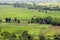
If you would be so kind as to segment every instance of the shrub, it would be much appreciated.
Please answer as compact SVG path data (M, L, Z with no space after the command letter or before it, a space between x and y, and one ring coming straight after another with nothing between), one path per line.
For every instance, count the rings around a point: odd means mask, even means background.
M6 23L10 23L11 22L11 18L7 18L9 17L5 18Z
M36 23L38 23L42 24L43 22L43 18L36 18L35 21L36 19Z
M17 22L17 18L14 18L14 22Z
M39 35L39 40L46 40L45 36L42 34Z
M2 21L3 20L0 20L0 24Z
M54 40L60 40L60 35L54 35Z
M52 25L60 25L60 19L58 18L54 18L51 22Z
M9 40L16 40L16 35L15 34L11 34L11 37L10 35Z
M28 23L31 23L29 20Z
M46 17L44 21L47 23L45 24L51 24L52 19L53 18L49 16L47 17Z
M32 38L30 34L29 35L28 31L24 31L22 34L23 39L26 40L32 40Z
M19 23L20 23L20 20L16 21Z
M3 36L3 40L9 39L10 37L10 33L6 31L2 33L1 32L1 36Z

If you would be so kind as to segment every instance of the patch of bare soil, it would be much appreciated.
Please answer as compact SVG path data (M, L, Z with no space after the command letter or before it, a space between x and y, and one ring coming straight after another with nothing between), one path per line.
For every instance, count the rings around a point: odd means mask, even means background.
M55 32L60 33L60 26L51 26L49 27L55 31Z
M60 26L50 26L50 28L56 29L60 29Z

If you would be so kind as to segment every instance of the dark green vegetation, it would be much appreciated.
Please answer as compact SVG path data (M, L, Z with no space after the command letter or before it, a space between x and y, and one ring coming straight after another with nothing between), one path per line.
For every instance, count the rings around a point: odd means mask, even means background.
M45 18L37 18L33 17L31 20L31 23L35 23L46 24L51 24L56 26L56 25L60 26L60 19L58 18L53 18L49 16Z
M3 40L60 40L60 35L58 34L59 35L49 36L51 35L46 36L43 34L42 33L36 36L35 34L34 36L29 34L28 31L24 30L26 31L23 31L21 35L17 35L13 33L6 32L6 31L2 33L1 34L2 39L1 37L0 39ZM35 37L36 37L36 38L35 39ZM51 39L51 37L52 37L52 38Z

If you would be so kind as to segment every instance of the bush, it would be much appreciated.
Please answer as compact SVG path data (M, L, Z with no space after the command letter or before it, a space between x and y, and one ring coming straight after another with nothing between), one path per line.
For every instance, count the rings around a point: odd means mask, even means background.
M29 20L28 23L31 23Z
M10 38L10 33L6 31L2 33L1 32L1 37L4 37L1 39L5 40Z
M17 18L14 18L14 22L17 22Z
M32 38L30 34L29 35L28 31L24 31L22 34L23 39L26 40L32 40Z
M60 35L54 35L54 40L60 40Z
M34 16L31 20L31 23L35 23L44 24L49 24L56 25L60 26L60 18L53 18L50 16L49 16L45 18L39 18L41 17L34 18Z
M20 20L16 21L19 23L20 23Z
M59 27L60 23L60 19L58 18L54 18L51 22L52 25L58 25Z
M10 35L9 40L16 40L16 38L17 38L15 34L11 34L11 37Z
M36 18L32 17L31 22L34 23L35 23L35 19Z
M35 21L36 19L36 23L38 23L42 24L44 19L42 18L36 18Z
M11 22L11 18L7 18L9 17L5 18L6 23L10 23Z
M47 24L51 24L52 19L53 18L49 16L45 18L38 18L40 17L30 19L32 20L32 23L38 23L42 24L46 23Z
M2 21L3 20L0 20L0 24Z
M42 34L39 35L39 40L46 40L45 36Z
M46 40L52 40L52 39L50 35L48 35Z
M44 21L47 23L45 24L51 24L52 19L53 18L49 16L47 17L46 17Z

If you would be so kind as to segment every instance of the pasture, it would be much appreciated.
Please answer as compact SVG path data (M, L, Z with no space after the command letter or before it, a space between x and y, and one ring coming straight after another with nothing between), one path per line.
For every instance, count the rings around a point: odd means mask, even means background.
M49 11L48 13L42 12L44 11L38 12L38 10L29 9L25 8L21 8L7 7L6 6L4 7L0 6L0 19L4 19L3 20L7 17L11 17L13 19L15 17L21 20L31 19L33 16L41 17L45 17L50 16L54 18L57 17L55 18L59 18L60 16L60 11ZM20 34L22 31L27 30L28 30L31 35L37 35L41 33L43 33L47 35L53 35L57 33L58 32L53 30L55 29L49 27L52 25L42 24L29 24L25 23L27 24L22 23L24 24L12 23L0 23L1 32L7 31L11 33L15 32L13 33L18 34Z
M38 12L38 10L29 9L25 8L20 8L8 7L2 7L1 5L0 10L0 19L5 19L3 18L9 17L14 18L15 17L20 19L21 20L26 19L30 19L34 16L41 17L45 17L50 16L54 18L54 17L58 17L56 18L60 17L60 11L49 11L48 13L42 12L44 11Z
M34 36L35 35L40 35L38 34L43 33L45 35L50 35L51 36L57 33L58 35L60 33L59 30L58 30L55 28L51 28L51 25L43 24L18 24L14 23L16 24L12 23L8 24L10 23L2 23L1 25L0 23L1 32L7 31L11 33L16 33L14 34L19 35L25 30L27 30L29 33L30 34ZM57 31L54 31L55 30Z

